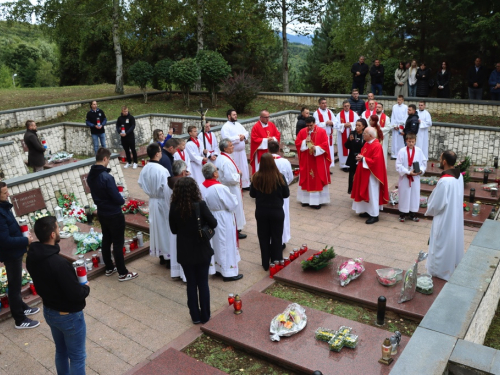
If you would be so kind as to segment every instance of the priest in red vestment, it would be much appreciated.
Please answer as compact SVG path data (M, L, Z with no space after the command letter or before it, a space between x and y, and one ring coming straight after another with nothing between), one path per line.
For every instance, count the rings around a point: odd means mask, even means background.
M354 200L352 208L358 213L360 217L367 217L366 224L372 224L378 221L379 211L389 200L387 173L384 159L382 146L376 138L377 133L375 128L367 127L363 133L365 143L361 150L360 154L355 157L358 162L357 170L354 178L351 196Z
M330 198L328 186L331 182L329 170L330 170L331 159L327 133L324 129L315 124L315 117L309 116L306 120L306 128L301 129L298 134L295 142L298 154L300 172L298 193L296 198L305 206L310 205L312 208L319 209L323 203L330 203Z
M260 120L252 127L251 134L250 164L252 168L252 175L258 171L260 159L263 154L268 152L268 142L273 140L280 143L280 134L275 125L268 120L270 116L268 111L264 110L260 114Z

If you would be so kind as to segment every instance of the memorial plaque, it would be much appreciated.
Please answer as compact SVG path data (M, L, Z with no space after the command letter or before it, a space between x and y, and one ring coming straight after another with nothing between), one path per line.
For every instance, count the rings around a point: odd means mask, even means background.
M170 128L173 129L173 134L180 135L184 134L183 133L183 123L181 122L170 122Z
M46 208L45 202L40 187L29 191L10 196L11 203L12 203L17 217L40 210Z
M88 173L80 176L84 189L84 192L87 194L91 193L90 188L87 183Z

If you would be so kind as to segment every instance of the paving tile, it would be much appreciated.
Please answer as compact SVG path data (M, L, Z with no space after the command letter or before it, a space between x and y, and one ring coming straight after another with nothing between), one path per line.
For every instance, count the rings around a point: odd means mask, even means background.
M500 250L500 241L498 241L498 234L500 230L500 221L486 220L472 242L472 245L488 248L496 250Z
M495 356L498 351L492 348L462 340L458 340L454 349L449 359L449 361L472 368L476 370L482 371L489 373Z

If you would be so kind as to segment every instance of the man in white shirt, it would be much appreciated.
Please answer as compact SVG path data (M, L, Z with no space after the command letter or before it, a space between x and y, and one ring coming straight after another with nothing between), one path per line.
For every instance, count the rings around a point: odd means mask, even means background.
M327 108L327 103L326 98L323 97L318 100L319 108L315 111L313 115L316 121L316 125L326 130L328 138L328 143L330 150L331 159L331 163L330 167L334 167L334 153L333 130L335 125L336 119L335 115L332 111Z
M221 130L221 139L229 139L232 143L234 147L234 152L232 153L232 157L236 164L239 170L242 174L241 183L243 190L249 190L250 185L249 170L245 146L249 139L249 133L237 120L237 114L235 110L231 109L227 111L227 117L228 121L224 124Z
M359 118L357 113L350 109L350 103L348 100L344 100L343 105L343 110L338 113L336 118L337 138L338 153L339 159L340 168L345 172L349 172L349 167L346 163L348 155L348 149L344 145L347 140L348 140L351 130L354 130L356 122Z
M392 116L391 120L392 132L391 157L391 160L395 160L398 154L400 149L404 147L404 140L401 134L403 132L405 123L408 116L408 106L404 104L404 99L403 95L399 95L397 99L397 104L394 105L392 109Z
M430 113L425 109L425 102L421 100L418 104L418 109L417 113L419 118L419 128L416 146L421 149L426 159L428 159L428 153L429 133L429 129L432 125L432 121Z

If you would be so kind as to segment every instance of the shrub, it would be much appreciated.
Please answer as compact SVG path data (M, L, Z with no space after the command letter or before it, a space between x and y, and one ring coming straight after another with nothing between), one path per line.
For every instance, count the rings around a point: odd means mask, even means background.
M154 71L152 66L148 63L144 61L138 61L129 68L129 74L132 79L141 89L143 93L144 99L144 103L147 103L147 84L150 82L154 75Z
M220 89L220 85L224 79L228 77L231 72L231 67L220 53L214 51L204 50L200 50L196 57L197 62L201 72L201 79L204 85L208 90L211 95L212 105L216 107L217 101L217 93Z
M223 87L225 92L225 100L239 113L243 113L248 105L256 98L261 86L260 81L252 75L242 72L226 79L223 83Z
M154 68L153 87L158 90L166 90L170 92L172 91L172 81L170 73L170 68L173 63L173 60L166 58L168 59L161 60L156 63Z
M179 61L173 63L170 68L170 74L172 82L180 86L183 93L184 100L184 104L189 107L189 95L191 87L198 79L200 75L200 70L197 64L195 59L191 58L186 58Z

